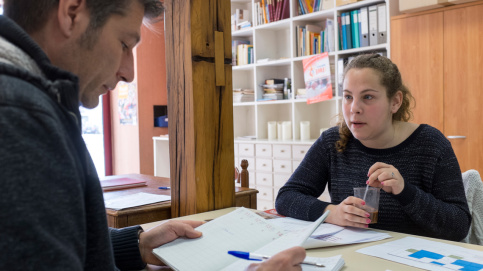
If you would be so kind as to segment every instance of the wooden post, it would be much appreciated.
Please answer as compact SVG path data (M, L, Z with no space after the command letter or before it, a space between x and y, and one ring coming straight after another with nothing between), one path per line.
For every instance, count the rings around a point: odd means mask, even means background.
M172 201L172 217L181 216L234 206L235 202L233 174L234 165L233 124L233 109L231 55L230 0L164 0L166 11L165 21L166 27L166 52L168 95L170 170Z

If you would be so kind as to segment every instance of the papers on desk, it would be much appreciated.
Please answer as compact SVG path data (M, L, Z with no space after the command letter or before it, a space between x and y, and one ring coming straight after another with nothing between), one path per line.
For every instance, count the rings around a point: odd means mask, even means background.
M303 244L305 249L333 246L369 242L382 240L388 238L392 238L389 234L377 232L372 230L338 226L332 224L322 223ZM282 229L286 232L297 230L311 224L313 222L304 221L287 217L282 218L277 218L268 220L269 223Z
M108 200L105 201L105 207L110 209L119 210L139 206L160 202L167 201L171 200L171 197L166 195L161 195L146 193L142 193L130 194L132 195L123 196Z
M254 261L240 260L226 253L231 250L244 251L267 255L273 255L292 246L301 245L322 220L316 221L304 228L286 233L269 223L263 218L244 208L240 208L228 214L222 216L202 225L196 229L203 233L202 237L194 239L179 238L152 251L155 255L175 270L243 270ZM303 270L338 270L345 263L339 255L339 258L312 258L311 260L327 264L327 268L319 268L315 269L311 266L303 265ZM329 269L329 265L335 268Z
M360 253L385 259L403 264L420 268L427 270L442 271L459 270L474 271L483 269L483 252L469 249L454 245L413 237L407 237L398 240L356 250Z

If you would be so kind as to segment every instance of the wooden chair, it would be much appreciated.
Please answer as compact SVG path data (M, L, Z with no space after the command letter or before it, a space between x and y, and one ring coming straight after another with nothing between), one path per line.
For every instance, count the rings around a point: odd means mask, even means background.
M238 169L238 167L235 167L235 178L234 178L236 183L241 183L241 187L245 187L248 188L249 186L249 173L247 169L249 164L247 160L243 159L240 165L242 169L241 172Z

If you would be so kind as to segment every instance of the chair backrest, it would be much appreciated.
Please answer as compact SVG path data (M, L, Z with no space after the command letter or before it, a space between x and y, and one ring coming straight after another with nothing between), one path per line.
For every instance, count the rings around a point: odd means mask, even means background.
M475 170L468 170L462 174L462 176L464 187L469 209L472 216L472 222L468 234L466 238L461 241L474 244L483 245L483 183L481 179L480 174Z
M249 186L249 174L247 169L248 167L248 161L244 159L243 158L240 165L242 169L239 172L238 167L235 167L235 182L241 184L241 187L245 187L248 188Z

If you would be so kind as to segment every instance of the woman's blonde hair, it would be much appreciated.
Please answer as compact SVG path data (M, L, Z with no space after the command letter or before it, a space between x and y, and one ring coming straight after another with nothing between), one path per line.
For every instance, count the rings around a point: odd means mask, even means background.
M377 54L364 54L356 57L344 68L343 79L344 80L349 70L356 69L371 68L379 74L380 82L386 89L387 98L389 99L393 98L398 91L402 91L402 103L399 109L392 117L392 121L402 121L406 122L412 119L412 109L415 102L414 98L409 90L402 82L401 75L396 65L388 58ZM343 116L340 115L338 122L340 139L336 143L336 148L338 152L343 152L345 149L348 141L353 135L347 126Z

